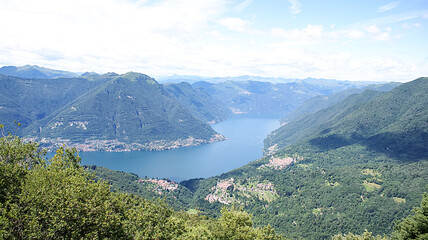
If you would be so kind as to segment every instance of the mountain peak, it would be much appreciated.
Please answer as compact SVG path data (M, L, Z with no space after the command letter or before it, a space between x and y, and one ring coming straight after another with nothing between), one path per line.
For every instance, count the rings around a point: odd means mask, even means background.
M128 72L126 73L118 76L118 77L130 80L132 82L140 82L144 81L149 84L154 85L158 84L155 80L147 75L141 73L133 72Z

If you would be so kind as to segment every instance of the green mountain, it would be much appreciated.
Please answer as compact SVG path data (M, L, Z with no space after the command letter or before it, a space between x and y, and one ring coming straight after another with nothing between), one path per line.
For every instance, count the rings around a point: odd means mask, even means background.
M227 119L230 114L230 110L223 105L219 100L212 97L206 92L201 89L196 89L192 87L189 83L182 82L177 84L165 84L163 85L166 91L169 96L175 99L182 105L188 108L188 109L194 116L203 121L209 123L215 123L223 121Z
M197 119L184 107L168 96L165 89L149 76L131 72L123 75L108 74L104 77L98 77L94 79L107 79L106 82L86 92L71 102L44 118L31 124L24 132L25 135L45 139L41 142L52 143L56 145L65 143L83 150L105 150L109 151L122 150L158 150L195 145L221 140L222 136L216 133L211 127Z
M202 81L192 84L193 88L202 89L214 97L221 100L223 104L229 108L233 114L240 114L252 116L266 116L282 118L287 114L296 109L307 100L319 95L331 94L336 92L345 90L354 87L360 87L360 85L353 85L352 83L335 81L332 80L327 82L330 85L325 86L315 81L312 83L307 83L303 81L284 83L277 83L254 81L228 81L217 83L216 84Z
M338 121L351 111L354 111L353 107L360 103L363 103L372 99L382 94L381 92L367 90L360 94L354 94L345 99L337 104L311 114L305 115L289 123L282 126L268 135L264 141L265 145L264 151L267 153L273 153L276 151L292 144L313 138L315 131L319 131L319 129L330 122Z
M302 123L289 123L297 139L292 139L291 135L285 132L283 136L270 140L270 144L285 146L274 153L230 172L212 178L186 181L181 183L194 192L194 205L201 210L213 215L223 206L233 204L243 206L245 210L254 215L255 223L260 225L269 224L278 231L291 238L326 239L335 234L353 232L361 235L365 229L376 234L391 233L395 221L407 216L413 207L417 206L428 183L428 94L428 78L421 78L411 82L403 84L386 93L381 93L369 90L357 95L352 95L336 105L319 111L305 117ZM306 132L300 137L298 131Z
M21 134L24 129L34 122L42 119L48 116L58 109L64 106L86 92L96 87L105 82L105 80L101 79L90 81L83 78L67 78L45 79L25 79L0 75L0 122L5 125L5 130L10 131L16 134ZM16 121L22 125L19 129L12 123Z
M34 65L33 66L29 65L25 65L25 66L18 67L14 66L5 66L0 68L0 74L17 77L31 79L43 79L64 78L72 78L79 77L79 74L71 72L59 70L57 70L41 67Z

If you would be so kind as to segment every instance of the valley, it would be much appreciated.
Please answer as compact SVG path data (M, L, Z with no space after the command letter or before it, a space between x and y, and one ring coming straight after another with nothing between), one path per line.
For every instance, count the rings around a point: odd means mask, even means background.
M225 207L237 206L252 215L255 226L272 226L277 233L295 239L326 239L333 235L351 232L361 234L365 231L375 234L388 234L394 231L394 222L409 215L412 208L418 205L427 186L428 152L427 78L421 78L402 84L395 83L367 84L315 79L281 83L272 83L253 81L229 81L214 83L199 81L192 83L159 83L147 75L132 72L121 75L112 73L101 75L90 73L71 78L29 79L0 75L0 83L4 87L0 95L4 101L0 110L0 120L10 123L4 125L6 131L14 130L27 141L38 142L46 149L53 151L63 146L77 148L86 172L97 180L107 181L113 191L128 193L153 201L161 198L175 211L195 214L199 217L218 218ZM23 122L16 127L10 124L11 117ZM24 95L8 90L12 86Z
M211 216L217 216L223 206L239 205L254 216L255 223L261 226L268 224L284 235L293 238L324 239L334 234L346 232L363 233L365 229L374 234L392 233L395 220L407 216L412 208L418 204L427 186L428 152L426 143L427 137L427 100L425 92L428 87L426 78L422 78L401 85L388 92L379 92L368 89L363 92L352 94L338 103L309 114L304 115L272 132L265 141L265 155L259 159L231 171L215 176L203 179L192 179L183 181L179 184L191 191L187 198L186 208L195 208Z
M294 0L127 0L97 1L1 0L0 15L0 209L0 240L66 240L70 239L179 240L428 240L428 43L428 0L326 1Z

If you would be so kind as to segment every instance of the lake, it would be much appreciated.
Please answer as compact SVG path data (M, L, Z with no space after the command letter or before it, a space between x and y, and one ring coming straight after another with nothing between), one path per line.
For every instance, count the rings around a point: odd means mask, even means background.
M272 131L280 126L278 119L244 118L233 118L224 122L216 124L212 126L215 130L228 138L226 141L213 143L200 146L183 148L159 152L148 152L144 151L126 152L83 152L79 153L82 159L82 165L94 165L106 167L113 170L118 170L135 173L142 177L146 177L168 178L178 182L186 179L197 178L204 178L214 176L242 166L262 156L263 142L264 138Z

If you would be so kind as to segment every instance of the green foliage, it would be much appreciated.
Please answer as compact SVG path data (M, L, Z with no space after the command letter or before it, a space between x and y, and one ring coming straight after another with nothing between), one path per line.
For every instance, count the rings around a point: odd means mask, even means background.
M40 164L44 163L43 157L45 152L38 150L38 143L24 143L17 137L10 135L0 138L0 239L7 238L10 234L10 229L14 227L15 222L11 220L11 216L13 216L13 208L19 201L19 196L22 190L22 186L30 170Z
M156 191L154 190L158 188L154 184L150 184L146 182L138 182L139 178L138 175L121 171L116 171L108 169L103 167L91 166L84 166L87 172L93 173L96 179L100 179L108 182L111 186L112 191L128 193L134 194L150 200L162 199L171 207L176 210L181 210L189 208L192 202L193 198L193 194L185 187L181 185L178 185L178 189L171 191L163 191L162 196Z
M34 238L53 239L64 238L68 239L75 238L95 238L116 237L124 237L127 235L121 223L123 216L123 211L118 203L112 196L109 190L109 186L103 182L96 183L88 180L79 164L80 159L76 156L74 151L67 149L60 148L54 157L50 160L48 165L41 165L32 170L28 176L19 196L20 199L19 204L15 210L17 215L22 215L22 217L15 219L17 226L23 226L22 229L13 229L14 235L29 238Z
M365 232L361 235L355 235L352 233L346 234L336 235L332 237L332 240L387 240L389 239L385 236L378 235L374 236L373 237L372 233L365 230Z
M180 239L222 239L226 240L233 239L237 240L254 239L260 239L258 240L266 239L275 240L283 239L283 237L275 233L272 227L268 226L261 228L257 228L253 227L252 216L241 209L234 206L227 208L222 208L219 220L199 219L195 222L194 218L192 225L185 234L180 237Z
M93 181L93 176L85 172L80 165L80 159L76 154L75 150L60 148L52 159L47 162L41 158L42 153L37 149L38 145L33 143L22 143L18 137L8 136L0 140L1 178L0 207L0 233L2 238L15 239L53 239L100 238L131 239L135 237L169 239L171 234L180 234L175 223L170 218L172 211L162 203L156 202L152 203L140 198L111 192L108 183L103 181Z
M420 206L413 209L413 213L400 222L396 224L395 229L392 235L392 240L418 239L419 240L428 239L428 195L426 192L422 199Z
M175 212L160 200L150 201L135 195L116 192L111 192L109 183L97 178L80 166L80 159L75 149L59 148L54 157L46 161L44 157L44 152L39 150L37 143L24 143L17 137L9 135L0 139L0 239L281 239L270 227L260 228L253 228L250 215L239 210L223 210L221 220L211 219L203 215L180 212Z

